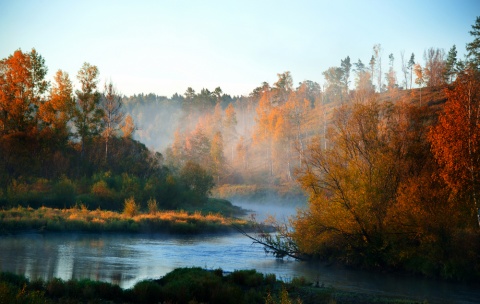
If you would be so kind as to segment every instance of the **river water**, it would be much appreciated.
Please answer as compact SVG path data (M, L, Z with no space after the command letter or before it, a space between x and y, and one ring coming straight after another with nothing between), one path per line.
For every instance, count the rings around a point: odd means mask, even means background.
M238 233L208 235L178 236L155 234L23 234L11 236L0 236L0 269L35 278L49 279L57 277L65 280L87 278L115 283L124 288L130 288L137 282L145 279L158 278L178 267L201 267L209 269L221 268L225 271L232 271L242 269L254 269L263 273L272 273L286 282L297 276L305 276L307 280L349 291L365 292L381 295L405 296L420 300L427 300L431 303L480 303L480 288L470 285L442 282L426 279L368 272L348 269L337 266L327 266L319 263L303 262L291 260L279 260L265 254L262 246L255 244L249 239Z

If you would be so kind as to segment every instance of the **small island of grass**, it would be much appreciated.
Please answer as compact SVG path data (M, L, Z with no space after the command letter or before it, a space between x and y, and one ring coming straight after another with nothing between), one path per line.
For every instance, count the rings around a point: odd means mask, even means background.
M138 232L147 233L205 233L229 231L239 226L245 228L250 225L248 221L225 216L220 213L196 211L172 210L157 210L153 208L145 213L139 211L133 200L126 200L124 212L109 211L100 209L90 210L83 205L60 209L47 207L34 208L18 206L7 210L0 210L0 234L13 233L29 231L42 232L120 232L136 233ZM217 201L217 205L222 205L225 211L229 206Z

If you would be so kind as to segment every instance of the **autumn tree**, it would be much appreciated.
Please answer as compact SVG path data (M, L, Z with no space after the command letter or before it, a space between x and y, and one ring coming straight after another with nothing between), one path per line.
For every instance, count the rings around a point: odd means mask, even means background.
M389 57L389 70L387 74L386 72L387 85L387 89L390 91L396 88L397 87L397 83L396 74L394 68L394 58L393 54L390 54Z
M122 125L125 115L122 109L122 103L121 98L114 87L112 81L107 85L105 82L103 97L100 104L100 108L103 110L103 118L102 116L103 124L103 130L102 135L105 141L105 161L108 162L108 147L110 138L117 135L118 131L121 129Z
M102 118L104 117L104 113L100 106L101 96L97 89L99 71L97 67L88 63L84 63L77 75L77 78L81 86L81 90L76 90L76 107L74 111L73 121L76 128L77 135L80 139L82 158L85 154L85 150L86 146L93 137L100 134L102 130Z
M43 57L37 53L34 48L30 53L25 53L20 50L15 51L14 54L0 61L0 134L6 134L16 132L23 132L36 126L38 122L37 113L38 109L44 101L44 93L47 91L49 83L44 79L47 71Z
M39 109L39 113L40 119L45 125L57 130L65 130L67 127L67 123L70 121L74 105L73 90L73 86L68 73L67 73L59 69L54 77L55 81L50 91L50 97Z
M214 176L216 176L217 182L218 184L220 181L220 176L225 173L225 163L226 163L224 155L224 146L222 134L218 131L214 136L211 141L210 153L211 161L211 171Z
M427 86L428 87L443 85L444 83L444 72L445 68L444 51L443 49L438 49L430 48L424 52L425 65L424 72L424 79Z
M338 110L330 130L331 145L325 150L318 139L308 147L303 165L298 174L301 185L309 194L309 209L300 211L294 224L296 240L302 252L324 256L331 252L338 252L344 260L357 259L357 263L368 263L369 259L381 260L385 246L385 226L384 219L395 196L399 179L397 167L399 163L395 153L397 149L386 144L389 133L384 122L387 112L376 102L364 104L345 105Z
M293 92L284 107L284 114L288 122L286 131L284 132L290 135L290 147L286 147L289 149L290 159L298 159L298 164L300 165L301 160L305 147L305 131L307 116L310 110L310 102L307 98L307 87L302 84L294 94ZM289 159L289 178L291 178L290 172L293 172L293 165ZM294 151L298 151L298 157L295 157Z
M62 149L66 146L71 135L70 125L75 105L75 101L73 97L73 87L70 79L68 73L59 70L54 77L55 81L50 91L50 98L47 98L45 102L41 104L38 110L38 118L40 122L40 127L43 141L52 148L51 146ZM61 162L57 160L56 163L60 164Z
M194 130L185 138L185 146L184 150L186 155L186 159L194 162L200 164L206 168L210 167L211 161L210 154L211 146L211 142L207 135L205 134L203 126L199 123Z
M440 115L438 123L431 131L429 138L431 142L434 155L441 168L441 176L446 183L459 196L459 204L464 204L469 213L476 216L480 226L479 186L480 170L480 76L477 70L467 70L457 76L453 89L447 90L447 101L445 105L444 112Z
M420 64L415 64L414 69L414 71L416 75L415 83L420 87L420 105L422 105L422 88L425 83L425 78L424 80L425 75L424 74L424 70L421 66Z
M121 128L123 138L132 138L136 128L134 121L131 115L129 114L127 114L125 118L124 123Z
M249 166L248 167L249 161L248 163L249 155L249 146L247 142L243 136L240 136L240 137L235 148L236 150L236 158L238 165L238 167L242 170L240 171L245 171L247 170Z
M272 116L273 106L271 98L271 91L264 91L256 109L256 116L255 120L256 124L253 133L253 141L255 146L260 147L261 155L262 159L264 160L265 168L269 168L270 175L273 175L273 161L272 157L273 145L273 140L272 131L273 127Z
M322 73L325 79L326 83L325 93L327 94L329 101L338 102L342 102L343 100L344 85L342 81L343 77L344 70L340 67L331 67Z
M225 113L223 123L223 127L222 129L225 136L225 141L230 147L230 158L233 162L234 156L234 142L237 137L237 133L236 129L237 123L237 118L235 109L233 105L233 103L230 103L225 110Z
M359 58L358 63L354 63L354 70L356 74L355 81L355 91L354 98L359 102L361 102L368 99L370 95L374 93L374 87L372 83L372 74Z
M206 134L209 138L212 138L217 132L221 132L224 118L223 117L223 110L220 102L219 102L214 107L212 115L207 115L209 114L205 114L206 120L204 124L204 130Z
M278 78L277 82L274 83L272 91L273 93L273 102L278 104L282 104L287 101L288 97L290 93L293 89L293 82L291 74L289 71L285 71L287 72L277 74Z

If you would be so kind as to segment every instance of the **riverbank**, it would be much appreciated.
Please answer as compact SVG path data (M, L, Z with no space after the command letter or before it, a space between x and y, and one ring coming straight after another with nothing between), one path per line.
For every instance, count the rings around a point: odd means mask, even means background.
M103 232L154 233L207 233L229 231L239 227L247 229L250 225L249 221L224 216L217 213L210 213L206 214L199 211L190 212L184 211L158 211L150 213L130 215L113 211L98 210L89 210L84 207L80 207L59 209L43 207L37 209L20 207L13 208L6 210L0 210L0 234L16 233L25 231L48 232Z
M270 304L279 303L356 303L422 303L413 299L386 297L340 291L327 287L315 286L301 278L297 278L288 283L278 280L274 274L265 275L252 270L240 270L225 274L221 269L211 271L199 268L180 268L174 270L158 280L147 280L139 282L131 289L123 289L116 285L103 282L88 280L70 280L66 281L55 278L47 281L37 280L30 280L22 276L4 272L0 274L0 303L7 303L152 303L266 303Z

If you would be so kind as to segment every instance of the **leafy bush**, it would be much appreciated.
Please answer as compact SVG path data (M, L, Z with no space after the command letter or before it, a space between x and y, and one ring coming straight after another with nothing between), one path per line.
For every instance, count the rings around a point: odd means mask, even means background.
M233 272L231 276L232 276L233 282L236 284L245 286L250 287L257 287L262 285L264 281L264 277L262 273L255 272L257 271L255 270L238 270Z
M156 282L145 280L147 281L142 281L136 284L133 289L133 293L135 300L141 303L158 303L162 302L162 290L159 284L155 283Z
M124 206L124 208L123 213L128 216L132 217L138 214L140 209L138 204L136 203L134 198L133 197L129 197L131 198L125 199Z

